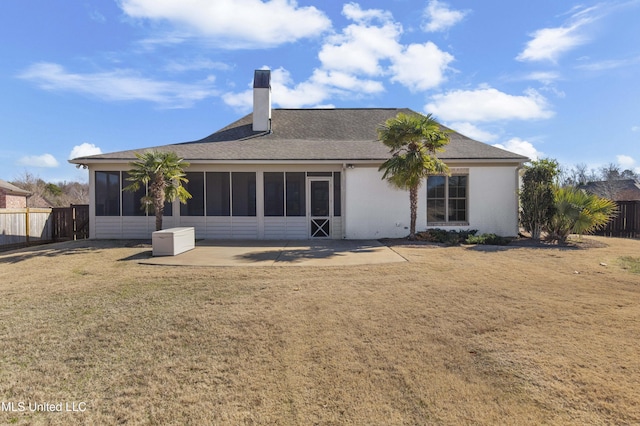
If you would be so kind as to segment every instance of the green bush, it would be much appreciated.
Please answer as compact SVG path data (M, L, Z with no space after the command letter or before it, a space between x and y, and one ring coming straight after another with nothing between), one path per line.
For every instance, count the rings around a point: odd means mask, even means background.
M477 230L458 231L454 230L445 230L437 228L417 233L417 240L444 244L449 246L456 245L463 243L471 236L476 235Z
M510 242L508 239L497 235L493 233L485 233L480 235L471 235L467 237L465 242L468 244L491 245L506 245Z

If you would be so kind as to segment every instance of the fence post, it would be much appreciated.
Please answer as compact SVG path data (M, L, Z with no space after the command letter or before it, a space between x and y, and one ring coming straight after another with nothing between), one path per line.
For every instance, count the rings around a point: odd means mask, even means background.
M27 206L25 209L25 216L26 236L26 244L29 245L30 241L30 218L29 209Z

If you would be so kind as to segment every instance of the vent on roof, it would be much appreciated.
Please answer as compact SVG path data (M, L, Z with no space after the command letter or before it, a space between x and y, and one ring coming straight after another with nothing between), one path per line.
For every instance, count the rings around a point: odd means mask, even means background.
M270 77L270 70L255 70L254 76L253 93L253 131L270 131L271 111L271 100Z

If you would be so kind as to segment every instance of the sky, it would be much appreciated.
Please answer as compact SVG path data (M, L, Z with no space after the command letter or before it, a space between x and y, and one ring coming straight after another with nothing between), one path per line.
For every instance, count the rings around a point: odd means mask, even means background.
M640 0L519 2L502 0L371 0L359 2L296 0L1 0L0 17L0 180L16 180L28 173L50 182L88 181L87 172L67 162L74 157L156 146L201 139L252 111L251 87L254 69L272 69L272 99L274 108L345 108L404 107L431 114L443 124L474 139L537 159L552 158L568 169L579 163L594 169L612 163L640 173Z

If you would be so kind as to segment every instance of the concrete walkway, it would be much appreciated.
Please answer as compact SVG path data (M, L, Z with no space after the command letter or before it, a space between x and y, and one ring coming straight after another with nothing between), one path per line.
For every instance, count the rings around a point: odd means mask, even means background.
M402 262L406 262L404 258L388 247L375 240L303 240L299 241L291 240L286 241L272 240L265 241L229 240L202 240L196 242L195 249L173 256L153 257L139 261L144 264L180 266L328 266L374 264Z

